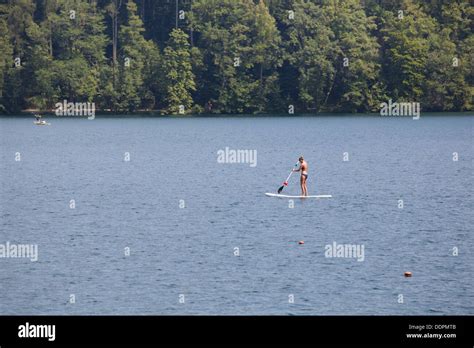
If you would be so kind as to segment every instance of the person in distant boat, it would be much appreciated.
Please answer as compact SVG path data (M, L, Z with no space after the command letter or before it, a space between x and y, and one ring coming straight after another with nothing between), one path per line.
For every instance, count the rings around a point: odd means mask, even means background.
M41 121L41 116L37 114L35 116L37 122Z
M210 99L207 103L207 110L208 112L212 112L212 109L213 105L211 100Z
M302 196L308 196L306 183L308 176L308 165L306 161L304 159L302 155L299 159L300 167L297 169L295 169L292 171L297 172L301 171L300 183L302 192Z

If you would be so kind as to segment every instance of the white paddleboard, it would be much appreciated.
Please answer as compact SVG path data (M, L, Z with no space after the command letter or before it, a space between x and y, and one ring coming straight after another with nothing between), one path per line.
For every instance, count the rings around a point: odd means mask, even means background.
M265 193L265 195L270 197L287 198L332 198L332 195L311 195L305 196L287 195L271 193Z

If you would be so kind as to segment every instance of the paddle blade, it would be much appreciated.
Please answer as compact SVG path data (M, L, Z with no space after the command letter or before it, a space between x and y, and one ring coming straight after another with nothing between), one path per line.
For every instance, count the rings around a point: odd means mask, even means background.
M284 185L283 185L278 189L277 193L278 192L279 195L282 191L284 187Z

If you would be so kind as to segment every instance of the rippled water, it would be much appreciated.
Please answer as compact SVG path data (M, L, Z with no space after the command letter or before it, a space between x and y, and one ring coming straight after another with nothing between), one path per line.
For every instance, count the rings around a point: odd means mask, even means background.
M418 122L407 118L351 117L312 117L142 118L51 119L51 127L38 127L28 118L0 118L0 217L0 243L38 244L39 259L0 258L0 314L438 314L474 314L473 275L473 116L422 117ZM294 209L288 200L265 197L264 193L276 191L301 153L310 165L308 184L310 194L333 194L333 199L294 201ZM257 166L217 162L217 151L224 148L257 150ZM364 260L325 257L325 246L331 243L364 245ZM285 193L299 194L298 175L294 175ZM404 278L404 271L412 271L413 278ZM75 304L70 303L70 294L75 294ZM124 161L125 153L130 153L130 161ZM130 248L130 256L125 256L125 248ZM75 201L75 209L70 208L71 200ZM15 161L17 151L22 160ZM453 161L455 151L460 160ZM349 161L343 161L345 151Z

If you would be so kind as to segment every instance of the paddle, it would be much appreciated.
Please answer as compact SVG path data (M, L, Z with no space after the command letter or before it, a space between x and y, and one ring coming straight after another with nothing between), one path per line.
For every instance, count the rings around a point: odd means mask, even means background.
M284 187L288 185L288 181L290 178L293 172L293 168L287 178L283 184L278 190L278 194L280 194L284 188ZM295 167L297 167L299 163L298 161L295 165Z

